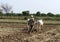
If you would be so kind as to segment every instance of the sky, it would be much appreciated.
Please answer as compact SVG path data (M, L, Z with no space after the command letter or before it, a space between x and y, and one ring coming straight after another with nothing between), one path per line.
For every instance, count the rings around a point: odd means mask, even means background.
M23 11L30 11L30 13L37 13L35 12L40 11L42 13L46 13L50 12L55 14L59 14L60 12L60 0L0 0L0 5L3 4L7 3L8 5L12 6L12 8L13 12L17 13L21 13Z

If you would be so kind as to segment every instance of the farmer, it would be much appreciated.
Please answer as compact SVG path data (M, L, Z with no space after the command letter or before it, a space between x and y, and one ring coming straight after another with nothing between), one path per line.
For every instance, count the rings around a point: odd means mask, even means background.
M28 33L30 34L31 31L32 33L32 29L34 25L34 18L32 14L30 17L30 19L28 19L28 27L29 25Z

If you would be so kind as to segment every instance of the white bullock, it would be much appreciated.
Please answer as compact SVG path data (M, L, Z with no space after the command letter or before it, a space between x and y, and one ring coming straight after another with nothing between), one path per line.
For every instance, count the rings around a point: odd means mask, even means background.
M39 23L42 27L43 25L44 24L42 18L41 20L37 20L38 24Z
M36 25L37 30L42 30L43 25L44 23L42 19L38 20L35 21L35 22L37 26Z

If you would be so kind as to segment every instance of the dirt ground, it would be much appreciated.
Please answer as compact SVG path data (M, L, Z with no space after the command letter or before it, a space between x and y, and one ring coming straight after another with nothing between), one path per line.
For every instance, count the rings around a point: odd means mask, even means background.
M0 23L0 42L60 42L60 25L44 25L42 28L42 30L36 32L34 31L30 34L27 33L27 29L26 25L17 23L15 24L8 23L10 24L6 23Z

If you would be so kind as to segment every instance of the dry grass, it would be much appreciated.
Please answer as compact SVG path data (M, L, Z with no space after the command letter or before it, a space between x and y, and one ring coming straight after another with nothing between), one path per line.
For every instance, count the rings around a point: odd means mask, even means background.
M47 42L47 41L51 41L52 40L54 41L54 40L56 37L60 37L59 35L60 35L59 28L60 26L54 26L54 25L46 25L43 27L43 31L40 31L40 32L33 32L31 34L29 34L27 32L24 32L24 28L12 28L12 27L8 27L7 26L2 28L2 27L0 27L0 40L1 42ZM54 34L56 37L54 37ZM25 38L27 38L25 39ZM25 31L26 31L26 30ZM53 37L53 38L52 37ZM52 39L51 39L52 38ZM59 38L58 38L59 39Z

